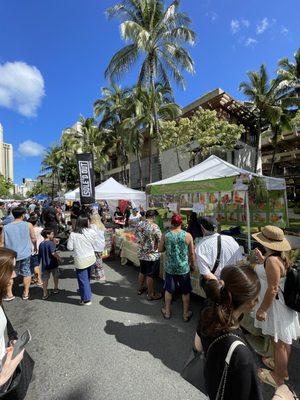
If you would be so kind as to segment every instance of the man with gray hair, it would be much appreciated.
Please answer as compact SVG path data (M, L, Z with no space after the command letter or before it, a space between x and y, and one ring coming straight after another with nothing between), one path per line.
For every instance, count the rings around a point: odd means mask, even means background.
M195 249L197 265L201 276L206 281L212 279L219 279L222 269L227 266L236 264L243 260L244 258L239 245L233 237L220 234L216 232L218 224L215 218L211 216L204 217L200 217L198 221L203 234L203 238L197 244Z

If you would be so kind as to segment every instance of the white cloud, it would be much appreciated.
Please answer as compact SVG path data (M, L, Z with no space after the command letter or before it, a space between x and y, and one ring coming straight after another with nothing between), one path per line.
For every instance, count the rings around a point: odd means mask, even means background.
M253 47L259 42L255 39L250 37L246 39L245 44L246 47Z
M256 33L258 34L262 34L270 25L270 23L267 17L265 17L257 24L256 29ZM277 21L273 19L272 22L274 23Z
M238 32L240 28L240 24L239 20L231 20L230 26L231 28L232 33L234 34Z
M40 156L44 153L45 149L42 145L36 142L29 140L27 140L19 144L18 151L18 153L23 156L26 157L33 157Z
M281 34L286 36L287 34L288 36L289 30L287 27L283 26L281 28Z
M32 117L36 116L38 107L40 106L42 99L45 94L43 77L41 73L35 66L31 66L23 62L7 62L1 65L0 66L0 106L2 106L14 110L27 117Z

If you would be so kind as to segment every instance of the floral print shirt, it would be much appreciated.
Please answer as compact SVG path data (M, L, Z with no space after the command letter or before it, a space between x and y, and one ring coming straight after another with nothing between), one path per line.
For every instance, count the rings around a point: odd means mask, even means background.
M160 228L154 223L150 223L147 219L138 223L136 227L136 234L138 242L138 257L140 260L151 261L155 261L159 259L160 255L158 251L158 245L160 241L162 234Z

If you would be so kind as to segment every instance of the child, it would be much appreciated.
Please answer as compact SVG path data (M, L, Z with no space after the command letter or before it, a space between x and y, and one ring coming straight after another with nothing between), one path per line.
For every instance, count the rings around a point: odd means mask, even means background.
M32 253L30 262L31 266L32 273L34 273L34 277L32 283L37 285L38 286L43 286L43 281L42 283L41 277L40 264L38 254L37 255L34 251L33 246L32 247ZM37 243L36 245L38 249L43 240L41 233L44 229L36 225L38 220L35 216L31 216L29 220L28 220L33 226Z
M43 288L43 295L42 299L45 300L49 297L48 290L48 282L52 273L54 283L54 288L53 293L58 294L59 292L58 288L59 276L59 272L58 265L61 260L56 250L56 246L53 240L54 238L54 231L50 229L44 229L41 234L44 238L44 241L40 244L39 249L39 259L41 263L42 274Z

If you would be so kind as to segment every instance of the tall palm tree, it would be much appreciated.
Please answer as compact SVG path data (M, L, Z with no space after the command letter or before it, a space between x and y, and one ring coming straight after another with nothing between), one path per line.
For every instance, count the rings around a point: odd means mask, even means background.
M140 173L141 175L141 169L140 150L146 138L149 143L149 179L152 183L152 141L159 143L161 137L160 134L160 130L155 131L155 119L151 111L154 97L156 102L158 122L163 121L176 119L181 113L181 109L174 101L170 87L166 87L159 83L155 84L154 93L150 87L150 90L145 87L136 86L132 91L129 101L134 107L130 116L124 120L124 127L130 130L133 137L133 141L136 145L135 149L139 165ZM130 109L130 104L125 108ZM142 182L140 187L143 187Z
M138 78L138 86L145 86L155 94L155 83L160 82L166 87L171 88L171 78L178 84L184 88L185 82L182 72L186 71L194 74L194 62L185 47L186 44L195 44L195 34L190 28L191 21L187 14L179 12L180 0L175 0L165 9L163 0L124 0L107 10L108 17L118 17L122 22L120 27L122 39L130 43L115 54L112 58L105 73L106 77L113 81L125 74L141 59L141 65ZM152 96L151 112L154 123L154 130L157 137L159 133L158 114L155 96Z
M289 61L288 57L279 60L278 65L279 68L277 72L279 76L283 79L283 81L286 85L287 91L289 95L293 93L298 97L300 97L300 47L294 55L295 63Z
M270 80L267 72L266 65L262 64L259 71L249 71L247 74L250 82L242 82L240 85L240 90L248 97L249 101L248 105L250 109L256 117L256 122L254 127L257 136L256 141L256 171L260 173L259 167L261 155L261 134L269 129L273 129L272 133L274 149L276 154L278 134L284 128L285 128L290 117L290 110L300 102L298 98L286 96L286 89L283 84L283 77L280 76L276 79ZM273 162L275 159L275 154L273 157ZM272 173L273 171L273 164L272 166Z
M99 131L100 129L103 145L103 153L111 155L116 154L120 156L122 168L122 179L124 185L128 183L127 175L128 153L126 135L127 133L122 124L122 121L128 116L128 110L125 105L127 97L129 96L129 90L123 89L114 83L109 87L102 88L102 97L94 102L94 113L96 118L100 116Z

